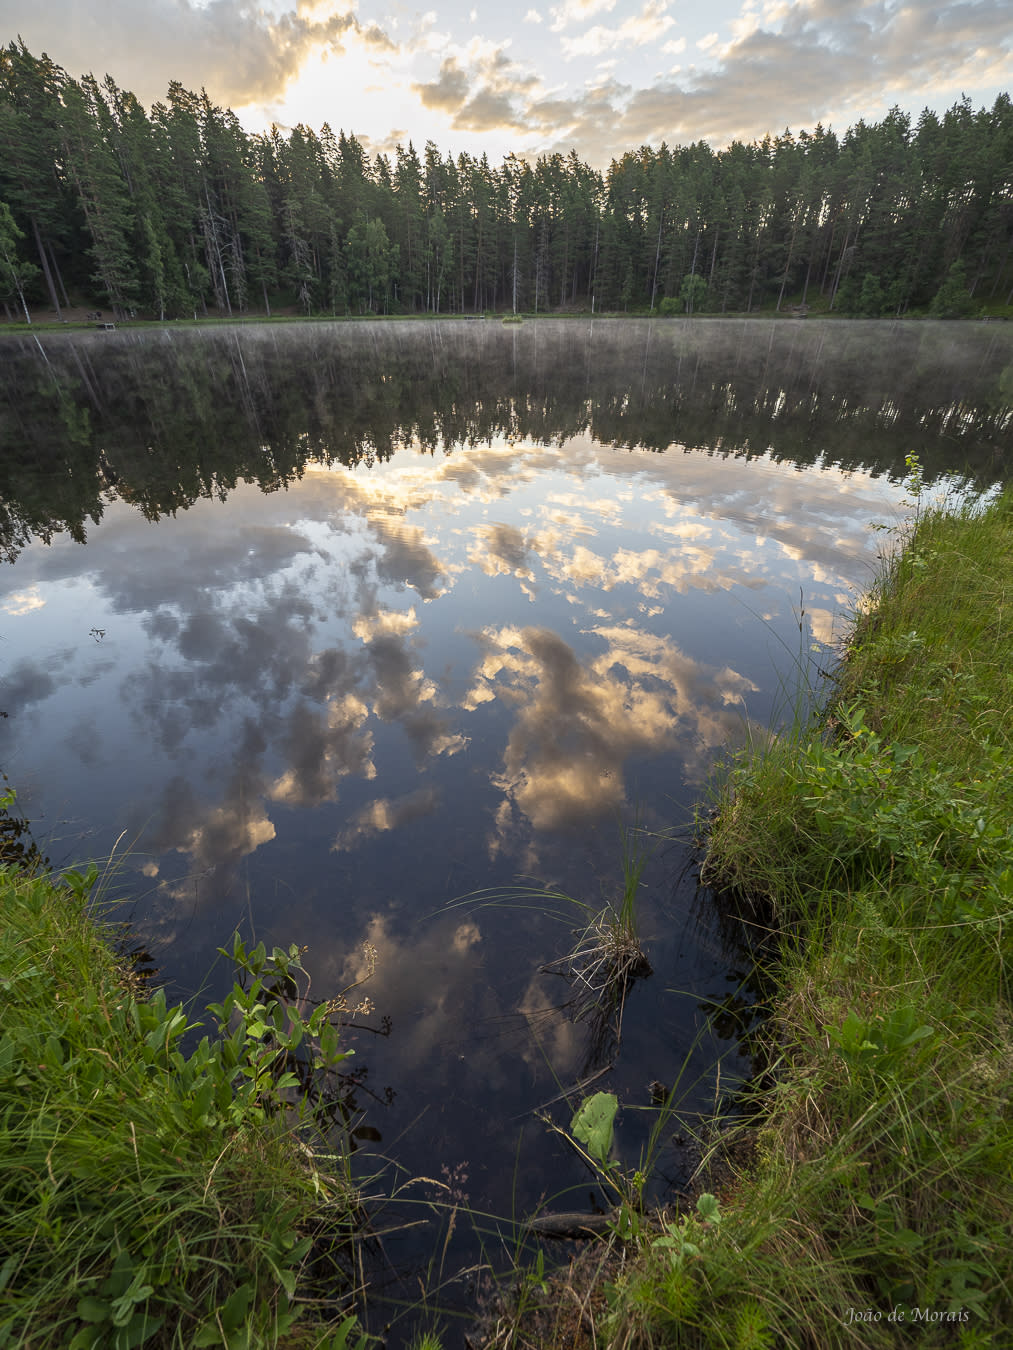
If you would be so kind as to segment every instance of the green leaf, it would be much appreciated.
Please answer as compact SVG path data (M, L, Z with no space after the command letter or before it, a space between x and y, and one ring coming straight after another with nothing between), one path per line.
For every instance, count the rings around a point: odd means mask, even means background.
M115 1350L133 1350L142 1345L158 1332L164 1321L164 1317L154 1317L140 1313L135 1313L128 1324L117 1333L115 1343Z
M253 1288L246 1283L238 1287L220 1309L219 1316L223 1328L228 1334L239 1328L245 1318L253 1296Z
M584 1101L574 1116L571 1125L571 1132L578 1141L584 1144L591 1155L603 1168L608 1166L609 1154L612 1146L614 1121L618 1108L618 1101L615 1094L600 1092Z
M87 1322L96 1323L108 1320L111 1312L111 1307L109 1303L94 1298L90 1296L85 1296L77 1303L76 1312L78 1317Z
M21 1259L21 1255L12 1255L7 1258L0 1270L0 1294L6 1287L12 1274L18 1266Z
M705 1222L716 1223L720 1222L720 1207L717 1199L712 1193L704 1193L697 1200L696 1207L701 1217Z
M68 1346L68 1350L99 1350L101 1333L89 1327L83 1327L77 1332Z
M222 1345L222 1334L213 1319L206 1322L202 1328L197 1332L191 1343L198 1350L204 1350L208 1347L217 1347Z

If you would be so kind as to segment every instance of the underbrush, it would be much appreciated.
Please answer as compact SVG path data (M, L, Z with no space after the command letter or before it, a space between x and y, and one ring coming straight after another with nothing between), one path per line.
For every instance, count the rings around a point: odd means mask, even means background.
M1010 1114L1013 1056L1009 937L1013 911L1013 502L1008 494L987 505L922 513L858 617L828 698L812 723L753 747L732 765L712 821L704 877L748 923L770 929L779 991L767 1028L755 1095L761 1123L741 1127L753 1140L748 1163L736 1163L729 1130L719 1130L709 1159L714 1196L621 1244L615 1232L604 1306L561 1339L548 1333L532 1344L761 1350L771 1347L1006 1346L1013 1321L1013 1137Z
M343 1058L327 1004L304 1016L294 995L301 972L297 951L247 951L237 937L230 953L240 974L225 1003L211 1007L210 1033L194 1045L196 1024L159 991L149 998L135 989L88 911L94 874L53 880L5 866L0 871L0 1346L125 1350L137 1347L309 1348L364 1345L343 1303L349 1284L329 1265L325 1298L310 1278L322 1252L336 1253L355 1225L356 1201L342 1155L322 1152L326 1084Z

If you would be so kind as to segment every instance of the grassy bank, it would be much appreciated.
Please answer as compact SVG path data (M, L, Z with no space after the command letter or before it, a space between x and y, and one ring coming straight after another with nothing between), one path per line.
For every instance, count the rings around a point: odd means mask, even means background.
M304 1073L327 1075L341 1058L325 1008L306 1018L272 990L299 977L297 953L233 950L244 977L207 1021L211 1035L197 1044L185 1012L136 987L88 912L92 879L73 875L62 884L4 866L0 879L0 1346L125 1350L135 1347L270 1347L355 1346L359 1338L337 1302L315 1306L307 1296L322 1237L330 1251L352 1222L353 1200L339 1162L309 1147L313 1111L297 1088ZM348 1287L332 1267L326 1285L333 1299Z
M854 629L836 681L815 722L746 752L727 777L711 833L705 876L733 899L745 921L769 928L778 993L765 1034L765 1066L758 1083L759 1125L746 1128L754 1146L741 1166L725 1159L700 1207L611 1256L606 1276L572 1284L569 1302L583 1304L581 1319L541 1319L538 1345L788 1348L1006 1346L1013 1327L1013 1149L1010 1108L1013 1067L1009 934L1013 917L1013 498L1008 494L985 509L923 514L887 568Z

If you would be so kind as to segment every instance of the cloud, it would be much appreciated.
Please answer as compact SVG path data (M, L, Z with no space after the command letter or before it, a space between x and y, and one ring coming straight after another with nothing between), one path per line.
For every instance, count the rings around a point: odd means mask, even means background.
M581 55L596 55L619 48L631 46L640 46L656 41L674 25L674 20L667 14L668 0L648 0L639 14L630 17L614 28L597 25L578 37L562 39L561 46L564 57L569 60Z
M896 103L916 112L927 103L943 108L963 91L999 91L1013 80L1008 0L955 0L933 5L902 4L897 0L748 0L727 24L697 39L699 64L649 78L637 56L649 44L670 58L685 49L686 37L674 38L670 1L568 0L512 18L518 45L533 51L528 65L508 54L509 41L498 43L438 29L435 13L425 13L403 28L374 21L348 0L334 13L330 0L277 0L274 9L248 0L108 0L102 5L63 0L27 8L13 0L0 0L0 19L36 53L45 50L73 74L109 72L147 104L164 97L170 79L200 89L257 125L331 122L354 130L371 150L390 148L410 130L417 141L429 134L444 149L489 150L492 160L511 149L529 155L571 150L600 167L639 144L752 141L766 132L875 119ZM561 60L570 63L568 82L560 79ZM602 79L606 57L613 73ZM531 46L540 25L540 49Z
M469 92L469 80L467 74L460 67L456 58L451 56L445 59L441 64L438 77L434 81L413 83L412 87L418 94L424 107L441 112L454 113L466 102Z
M633 73L633 65L610 62L610 73L577 89L539 77L513 63L494 81L465 48L446 60L439 78L419 88L448 112L455 130L517 138L525 153L568 152L571 147L593 164L603 165L636 145L707 141L719 149L734 139L750 141L790 126L797 130L822 122L840 127L881 116L896 102L917 112L928 102L942 107L966 89L1001 88L1013 80L1012 35L1007 0L971 0L934 6L899 5L887 0L847 3L836 0L799 0L792 4L746 4L721 37L715 30L698 41L702 63L646 81ZM685 51L687 38L669 36L674 22L663 0L650 0L633 13L580 30L586 21L619 8L596 0L571 2L551 9L552 30L560 35L560 53L571 65L591 58L618 57L653 43L668 57Z
M550 8L550 12L553 18L552 31L561 31L566 28L580 24L597 14L611 11L615 8L616 0L565 0L564 4Z
M376 23L361 24L352 6L334 13L331 6L301 4L277 15L248 0L211 0L203 5L190 0L132 0L121 4L85 5L76 0L52 0L28 10L10 0L0 0L0 23L11 33L18 32L33 53L46 51L74 77L91 71L100 77L107 73L147 104L163 98L172 79L196 90L206 85L214 101L233 106L278 97L311 51L322 47L341 54L345 38L352 37L376 51L394 50L394 43Z
M747 7L726 45L704 39L714 64L688 72L679 83L666 79L632 92L618 112L613 143L674 142L704 139L720 147L733 139L754 140L769 131L813 126L817 122L847 124L862 116L871 121L897 102L918 110L928 102L957 97L963 89L1008 83L1013 76L1013 30L1005 0L977 0L933 6L903 6L876 0L861 5L833 0L801 0L793 5L768 5L761 15Z
M477 40L447 54L441 62L439 74L435 80L415 83L411 86L427 109L447 114L454 130L477 133L500 131L510 128L526 132L523 104L540 84L538 78L510 58L504 46Z

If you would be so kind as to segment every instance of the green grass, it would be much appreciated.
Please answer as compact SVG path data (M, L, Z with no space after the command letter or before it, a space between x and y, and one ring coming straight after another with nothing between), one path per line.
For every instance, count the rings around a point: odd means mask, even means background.
M299 1051L305 1064L327 1073L340 1058L326 1009L305 1019L271 993L272 985L299 972L297 953L246 952L238 941L233 952L244 975L210 1021L211 1035L191 1046L193 1025L183 1010L133 987L90 914L91 877L70 874L69 885L4 866L0 878L0 1346L116 1350L134 1347L296 1347L357 1345L358 1332L337 1301L329 1304L330 1319L312 1314L305 1299L316 1237L333 1246L354 1224L354 1198L340 1163L313 1147L308 1114L290 1069ZM332 1299L343 1293L332 1271Z
M567 1330L568 1346L781 1348L1004 1346L1013 1322L1013 1133L1010 1116L1013 1057L1010 927L1013 922L1013 495L984 506L922 512L856 620L835 681L814 720L745 753L730 769L711 825L706 874L748 923L770 928L777 988L758 1076L759 1123L741 1128L743 1154L730 1152L727 1132L719 1134L701 1181L718 1195L718 1209L689 1213L630 1242L591 1332Z

